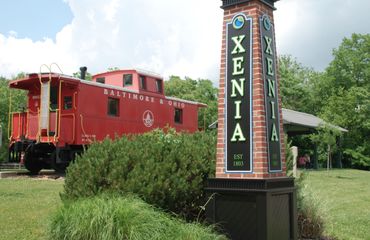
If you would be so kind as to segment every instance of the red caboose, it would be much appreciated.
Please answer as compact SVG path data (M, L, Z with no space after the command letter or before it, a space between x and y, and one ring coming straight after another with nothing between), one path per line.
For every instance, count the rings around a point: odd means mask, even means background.
M139 70L118 70L94 75L92 81L88 81L60 74L51 73L39 74L29 74L26 78L9 82L10 88L28 90L28 102L26 112L10 113L11 132L10 137L9 158L13 161L23 161L27 169L32 173L37 173L44 168L53 168L57 170L64 170L73 159L75 155L81 153L85 146L94 141L100 141L107 137L113 137L125 134L134 134L143 133L156 128L172 127L179 131L193 132L198 130L198 108L207 106L200 103L164 96L163 78L159 75ZM82 68L81 76L85 75L86 68Z

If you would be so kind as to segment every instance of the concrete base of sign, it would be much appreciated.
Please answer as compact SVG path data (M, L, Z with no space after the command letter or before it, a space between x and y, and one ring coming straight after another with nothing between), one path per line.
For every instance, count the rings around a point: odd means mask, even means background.
M229 179L216 178L208 180L208 185L206 189L208 195L211 199L206 208L206 213L207 221L220 227L228 237L234 240L282 240L297 239L297 223L296 200L296 192L294 184L294 178L253 179Z

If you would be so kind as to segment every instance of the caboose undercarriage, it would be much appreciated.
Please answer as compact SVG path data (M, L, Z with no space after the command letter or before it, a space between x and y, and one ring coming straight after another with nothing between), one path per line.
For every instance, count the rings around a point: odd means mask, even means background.
M27 170L34 174L38 174L41 169L53 169L58 172L64 172L69 163L74 160L76 155L82 153L84 147L77 145L61 147L57 147L53 144L49 143L36 143L35 141L27 140L22 140L24 141L19 141L12 144L9 149L9 161L14 162L19 162L23 163Z

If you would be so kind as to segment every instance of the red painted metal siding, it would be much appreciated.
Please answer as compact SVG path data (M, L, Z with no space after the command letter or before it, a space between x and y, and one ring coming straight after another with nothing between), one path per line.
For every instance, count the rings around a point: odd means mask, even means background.
M61 92L58 88L58 112L50 111L49 122L49 137L40 137L41 141L47 141L59 146L88 144L95 140L100 141L107 137L113 138L125 134L140 134L158 128L172 127L179 131L193 132L198 130L198 108L202 106L197 103L174 98L166 97L161 93L157 93L156 81L159 77L147 75L147 91L139 89L138 72L132 70L111 72L94 76L93 81L98 77L106 77L106 84L102 84L56 75L52 77L51 86L61 86ZM40 92L40 82L34 76L17 82L12 87L28 90L28 112L21 114L22 121L20 121L20 115L14 114L12 122L12 141L19 141L22 131L29 140L37 140L39 136L38 128L39 124ZM109 116L108 111L108 98L115 99L119 104L118 116ZM122 88L123 74L133 74L133 85L129 88ZM175 123L175 108L182 109L182 123ZM56 132L55 137L51 132Z

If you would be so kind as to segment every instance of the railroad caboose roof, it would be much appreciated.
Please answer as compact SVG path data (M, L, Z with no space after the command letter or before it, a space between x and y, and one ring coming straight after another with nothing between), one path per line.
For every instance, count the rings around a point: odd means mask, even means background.
M34 73L30 73L24 78L13 80L9 82L9 87L12 88L27 90L34 87L35 86L41 81L39 80L43 81L51 79L60 79L66 82L73 83L71 84L75 83L76 85L76 81L80 81L80 79L70 76L62 74L56 73L40 73L42 74Z
M122 87L85 80L62 74L56 73L40 73L42 74L34 73L30 73L25 78L9 81L9 88L14 88L27 90L32 88L40 82L40 77L42 80L53 79L58 79L62 80L71 84L79 84L79 83L98 87L103 88L113 89L133 93L139 93L139 91ZM180 98L164 96L167 100L173 100L190 104L196 105L199 107L205 107L208 105L193 101L181 99ZM133 70L139 73L145 74L149 73L138 70ZM158 74L157 78L161 78ZM124 70L117 70L120 71L126 71ZM148 93L144 93L145 96ZM150 76L155 76L154 74Z
M92 75L93 78L102 76L107 74L116 73L121 73L129 71L132 71L137 73L140 74L155 78L163 79L163 78L160 74L150 71L139 69L135 69L136 68L132 69L121 69L112 71L104 72L99 73Z

